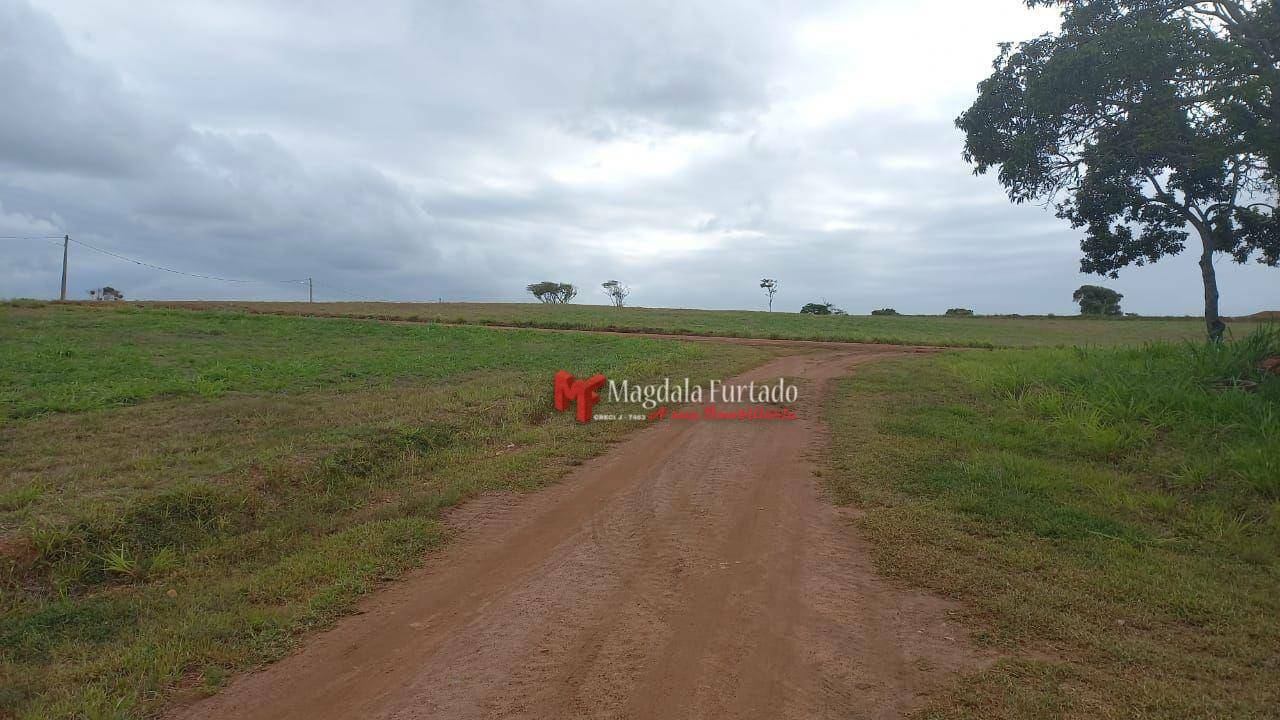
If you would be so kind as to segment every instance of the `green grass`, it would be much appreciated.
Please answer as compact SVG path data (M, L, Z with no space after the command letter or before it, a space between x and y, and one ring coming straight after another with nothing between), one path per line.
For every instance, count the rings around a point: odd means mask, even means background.
M298 393L324 388L386 387L398 381L431 382L481 369L512 370L598 362L607 357L614 364L643 361L657 349L677 346L584 337L547 338L540 333L496 333L482 329L416 325L399 327L367 322L300 322L295 319L230 312L193 314L178 310L140 309L128 305L103 309L63 305L32 310L0 309L0 416L11 420L54 412L74 412L135 404L161 397L222 397L230 393Z
M124 304L96 307L21 302L0 308L0 718L149 716L173 695L210 692L239 670L280 657L310 631L349 611L358 598L420 563L425 551L449 539L441 511L481 492L540 488L623 437L628 423L577 424L549 409L550 377L559 368L646 380L661 375L721 378L760 362L770 350L643 339L261 315L308 312L486 323L596 326L620 321L629 329L851 340L882 332L895 341L970 344L1119 343L1198 336L1195 320L800 318L795 315L520 305L265 305L199 312ZM1252 369L1261 355L1280 352L1274 333L1219 347L1175 342L1115 348L1006 350L911 357L864 365L830 399L833 469L824 473L836 500L873 509L861 521L882 573L962 600L979 641L997 648L1007 659L963 681L922 711L928 717L1277 717L1280 633L1280 383Z
M1203 338L1203 321L1195 318L970 317L918 316L812 316L791 312L723 311L577 305L548 305L532 303L227 303L157 303L164 306L235 309L252 312L374 318L466 324L659 333L691 335L979 347L1013 347L1132 344L1147 341ZM1244 336L1258 323L1241 321L1230 324L1233 334Z
M307 632L349 611L357 598L420 563L425 552L450 536L440 512L475 494L496 490L531 490L555 481L586 458L604 451L636 425L620 423L579 424L550 408L551 376L559 368L644 380L668 373L700 378L729 376L761 361L766 351L745 347L729 356L710 346L643 339L166 310L21 304L0 307L0 581L0 718L109 718L148 716L175 694L210 692L237 671L282 656Z
M834 499L869 510L859 522L872 545L877 568L887 575L962 601L978 640L996 648L1005 659L960 683L921 712L929 718L1272 718L1280 716L1280 478L1280 378L1259 374L1256 361L1280 351L1280 333L1272 330L1229 345L1157 344L1131 348L974 352L870 364L842 383L828 406L833 438L833 468L826 475Z

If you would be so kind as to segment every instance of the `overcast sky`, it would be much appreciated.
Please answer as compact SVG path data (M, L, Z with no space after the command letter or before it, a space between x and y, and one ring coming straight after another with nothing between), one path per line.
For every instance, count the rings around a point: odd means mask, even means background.
M70 235L104 249L194 273L257 280L316 279L318 299L347 299L338 288L376 300L522 300L525 284L548 278L582 286L581 302L603 302L599 282L616 277L631 286L635 305L762 309L761 276L780 279L779 310L824 298L857 314L888 305L902 312L937 313L957 305L983 312L1072 312L1071 291L1083 282L1103 283L1125 293L1125 309L1153 315L1202 312L1198 271L1190 254L1107 281L1078 274L1078 235L1043 207L1010 205L993 176L972 177L952 121L971 101L1001 41L1025 39L1054 26L1054 14L1028 11L1019 0L690 1L298 2L0 0L0 235ZM306 299L300 284L231 284L158 272L72 245L69 296L109 283L132 297ZM0 297L56 297L61 257L60 243L0 239ZM1218 263L1225 314L1280 307L1280 270L1240 265Z

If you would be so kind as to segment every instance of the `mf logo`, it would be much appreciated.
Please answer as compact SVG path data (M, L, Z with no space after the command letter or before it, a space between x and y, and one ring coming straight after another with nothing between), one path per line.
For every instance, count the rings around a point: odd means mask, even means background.
M578 380L569 372L562 370L554 375L554 406L557 411L566 411L570 402L576 403L576 418L578 422L585 423L591 420L593 412L592 408L600 399L598 389L606 383L606 377L602 374L597 374L584 380Z

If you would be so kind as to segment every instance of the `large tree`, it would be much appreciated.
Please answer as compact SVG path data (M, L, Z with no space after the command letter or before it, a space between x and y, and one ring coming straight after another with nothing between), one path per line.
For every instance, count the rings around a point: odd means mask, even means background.
M1015 203L1038 200L1055 204L1058 216L1083 229L1081 272L1117 277L1121 268L1155 261L1183 251L1192 231L1198 237L1207 333L1218 340L1226 329L1219 316L1215 256L1223 252L1241 264L1253 258L1272 267L1280 263L1280 222L1275 215L1280 159L1280 13L1275 0L1202 2L1178 0L1026 0L1029 6L1058 6L1062 12L1062 29L1022 43L1002 45L991 76L980 84L978 100L955 121L966 134L965 157L980 175L997 166L999 180Z

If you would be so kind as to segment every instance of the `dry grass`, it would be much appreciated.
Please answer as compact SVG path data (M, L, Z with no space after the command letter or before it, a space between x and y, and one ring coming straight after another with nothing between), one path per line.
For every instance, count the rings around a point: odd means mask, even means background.
M625 423L578 424L550 409L551 373L561 368L639 378L670 372L705 378L729 375L763 359L764 351L744 347L730 357L694 344L433 327L153 310L98 310L53 306L0 309L0 334L24 350L0 357L0 385L7 424L0 431L0 716L113 718L147 716L176 691L209 692L235 671L280 657L306 633L348 611L358 597L423 561L426 551L449 538L440 511L486 490L532 490L554 481L637 426Z

